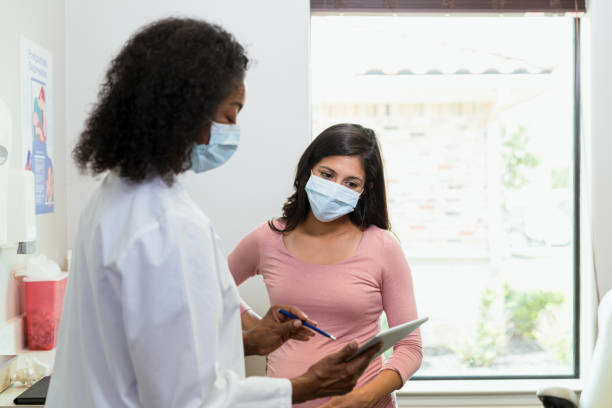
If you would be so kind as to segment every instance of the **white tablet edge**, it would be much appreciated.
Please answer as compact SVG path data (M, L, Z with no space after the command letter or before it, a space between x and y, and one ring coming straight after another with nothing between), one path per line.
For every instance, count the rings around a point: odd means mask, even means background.
M345 361L349 361L357 357L377 343L383 340L388 336L400 331L406 330L406 333L395 342L387 344L372 357L372 359L380 355L400 341L428 320L428 317L424 317L391 328L379 333L359 347L359 349L350 357Z

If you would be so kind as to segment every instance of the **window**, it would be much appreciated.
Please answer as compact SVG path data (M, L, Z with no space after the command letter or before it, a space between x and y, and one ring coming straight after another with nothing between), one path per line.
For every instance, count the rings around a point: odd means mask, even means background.
M532 17L369 15L314 15L311 20L312 92L312 125L313 137L332 124L344 122L358 123L376 130L384 155L391 222L412 268L420 315L431 317L423 327L424 363L416 378L487 378L572 377L578 376L577 297L578 236L576 162L578 144L574 113L575 19L567 17Z

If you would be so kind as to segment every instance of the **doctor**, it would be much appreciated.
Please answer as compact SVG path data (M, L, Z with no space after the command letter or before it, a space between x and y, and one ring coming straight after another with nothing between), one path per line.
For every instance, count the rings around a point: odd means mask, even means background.
M108 173L82 213L74 245L73 261L64 306L56 360L46 405L51 408L90 407L218 407L247 408L288 407L294 402L350 392L375 350L348 363L343 360L357 349L354 341L316 363L301 375L291 379L245 377L243 354L267 354L291 338L306 342L313 334L297 321L284 321L275 305L256 327L246 333L241 330L238 292L211 223L176 180L177 175L189 169L204 173L226 162L239 145L239 130L236 122L245 97L243 81L248 61L242 46L224 29L198 20L172 18L150 24L131 38L112 62L94 108L73 153L77 166L94 174ZM306 320L299 309L288 308ZM221 199L214 191L209 196Z

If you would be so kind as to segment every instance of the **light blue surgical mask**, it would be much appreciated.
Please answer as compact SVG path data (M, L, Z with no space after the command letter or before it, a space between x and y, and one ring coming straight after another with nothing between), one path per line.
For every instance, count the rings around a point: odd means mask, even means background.
M353 211L357 205L361 194L337 183L322 178L311 174L305 188L311 208L315 217L322 222L329 222L337 219Z
M210 139L208 144L198 144L193 147L191 154L191 165L190 169L197 173L205 172L220 166L229 160L230 157L234 154L238 147L240 136L240 129L238 125L234 124L225 124L212 122L211 126Z

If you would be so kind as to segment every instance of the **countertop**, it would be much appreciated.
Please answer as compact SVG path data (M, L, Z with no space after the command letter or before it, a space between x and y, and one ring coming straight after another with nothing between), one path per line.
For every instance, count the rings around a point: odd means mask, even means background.
M36 407L40 408L43 405L15 405L13 402L14 399L28 388L27 386L11 386L4 391L0 393L0 408L15 407ZM32 357L52 367L55 357L55 349L48 351L36 351L24 350L17 353L20 359L26 357ZM20 363L18 359L18 366Z

